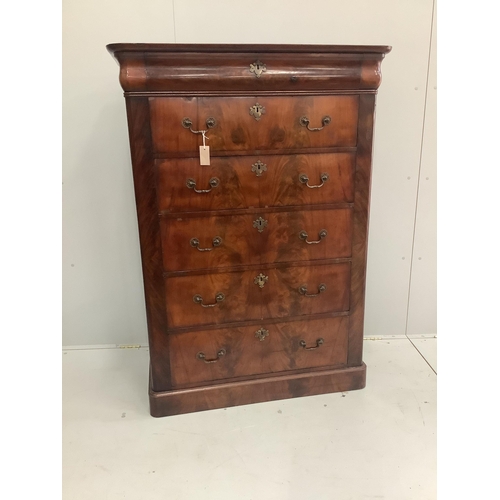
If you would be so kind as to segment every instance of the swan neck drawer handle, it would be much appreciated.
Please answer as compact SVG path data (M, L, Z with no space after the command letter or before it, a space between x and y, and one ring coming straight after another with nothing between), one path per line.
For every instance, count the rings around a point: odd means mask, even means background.
M299 345L305 349L306 350L313 350L318 348L325 343L323 338L320 338L316 340L316 344L315 346L307 347L306 341L304 340L300 340Z
M206 355L202 352L198 352L196 356L199 360L203 361L207 364L218 362L220 358L226 354L226 350L224 349L220 349L217 353L217 358L211 359L206 359Z
M218 236L217 236L213 238L212 243L213 247L211 248L201 248L199 247L200 243L198 239L199 238L192 238L190 241L190 245L194 248L201 252L207 251L211 251L215 248L220 246L222 244L222 240L223 239Z
M193 302L200 305L205 308L214 307L224 300L226 296L222 293L217 293L215 297L215 303L209 304L205 304L203 303L203 299L201 295L197 294L193 296Z
M300 286L298 290L300 294L305 296L306 297L316 297L326 290L326 285L322 282L318 287L318 293L314 294L308 294L307 291L307 285L304 285Z
M326 238L327 234L328 234L326 230L322 229L318 234L319 238L319 240L313 241L307 241L308 235L309 234L305 231L301 231L299 234L299 238L304 241L308 244L316 244L320 243L322 239Z
M322 173L320 176L321 184L315 185L310 185L308 176L305 174L300 174L299 179L299 181L303 184L304 184L309 188L319 188L323 186L325 182L329 180L329 175L326 173Z
M197 134L202 134L202 135L208 131L206 130L193 130L192 127L192 120L188 117L184 118L181 123L184 128L189 129L192 133ZM207 129L209 129L215 127L216 123L217 123L215 119L216 118L210 117L206 119L206 123Z
M320 131L324 129L324 127L330 124L332 120L330 116L327 115L322 118L322 126L320 127L310 127L309 125L310 121L307 116L304 116L300 117L299 121L301 126L306 127L310 131Z
M191 178L187 179L186 184L186 185L189 189L193 189L196 193L207 193L211 192L214 188L218 187L220 182L218 178L214 177L209 180L210 189L203 190L203 189L200 190L196 189L196 182L195 180Z

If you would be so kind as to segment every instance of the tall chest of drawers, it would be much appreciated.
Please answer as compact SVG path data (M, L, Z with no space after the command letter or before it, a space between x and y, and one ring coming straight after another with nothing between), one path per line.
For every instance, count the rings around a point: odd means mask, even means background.
M380 64L390 47L379 46L115 44L106 47L120 64L120 81L126 101L141 250L150 350L150 412L155 417L300 396L364 388L366 368L362 358L365 277L375 95L381 80Z

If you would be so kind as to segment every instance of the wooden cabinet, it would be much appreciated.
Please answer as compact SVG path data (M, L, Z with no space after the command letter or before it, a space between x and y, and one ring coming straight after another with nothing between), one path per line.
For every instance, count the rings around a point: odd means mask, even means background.
M365 386L366 367L362 360L364 299L371 160L375 96L381 79L380 64L390 46L113 44L106 47L120 64L120 83L125 90L141 249L151 359L150 410L154 417L292 397L358 389ZM204 140L210 151L210 165L202 164L199 153Z

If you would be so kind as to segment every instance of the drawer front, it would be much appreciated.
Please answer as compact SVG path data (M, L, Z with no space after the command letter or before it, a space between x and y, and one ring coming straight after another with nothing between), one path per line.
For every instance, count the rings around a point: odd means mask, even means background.
M171 378L174 387L231 378L327 366L341 366L347 364L348 320L346 316L342 317L283 323L236 328L173 334L170 338L170 356Z
M201 166L198 158L157 160L159 207L161 211L178 211L215 210L236 208L311 205L319 205L329 203L353 202L354 198L353 182L355 158L354 153L335 153L331 154L242 156L238 157L212 157L210 166ZM212 187L213 179L217 180L217 185Z
M300 267L275 268L264 271L268 278L269 287L266 289L262 307L262 318L277 318L289 316L297 316L349 310L350 286L350 263L342 263L342 264Z
M193 218L187 217L163 218L161 224L164 270L171 271L214 268L250 264L269 264L275 262L288 262L351 257L352 209L334 209L332 210L311 210L291 212L279 212L250 215L217 216Z
M176 52L170 50L135 52L116 51L114 55L121 63L120 81L125 91L205 91L210 90L231 92L236 90L257 92L263 90L292 91L338 89L377 88L380 82L380 67L381 53L374 54L371 50L345 53L317 52L306 47L308 53L293 51L270 52L266 50L257 52L227 51L225 46L223 51L202 49Z
M358 96L339 96L267 97L234 97L220 98L214 97L185 99L181 98L150 98L150 109L153 143L155 151L162 153L175 151L190 152L195 158L199 153L198 146L202 144L200 134L195 134L183 126L183 120L188 117L194 130L208 129L208 143L212 155L217 155L218 152L308 148L341 146L354 147L357 140ZM212 118L215 124L210 128L208 122Z
M349 295L350 263L303 266L274 269L175 277L166 278L166 302L168 326L172 328L214 324L221 324L249 320L345 311L349 310Z
M256 319L261 318L262 300L262 291L253 283L258 272L245 272L221 273L166 278L166 296L167 322L169 328L225 323ZM203 302L194 301L197 296L201 297ZM216 298L218 294L223 294L223 298L219 295L219 302Z
M332 210L309 210L293 212L278 212L265 214L261 217L268 221L266 228L258 235L262 238L261 255L261 263L304 261L350 257L351 251L353 216L352 209L334 209Z

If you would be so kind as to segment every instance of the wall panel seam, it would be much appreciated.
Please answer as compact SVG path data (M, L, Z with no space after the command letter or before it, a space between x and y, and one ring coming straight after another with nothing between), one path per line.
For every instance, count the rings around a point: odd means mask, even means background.
M413 227L412 241L410 259L410 268L408 286L405 329L405 334L408 338L408 329L409 311L411 295L411 288L413 268L413 264L415 245L415 235L417 219L421 171L423 150L424 136L428 98L431 53L432 49L434 15L435 11L435 0L433 0L432 7L431 24L429 42L426 82L424 100L424 109L423 113L420 151L419 158L419 164L417 180L417 185L414 216Z

